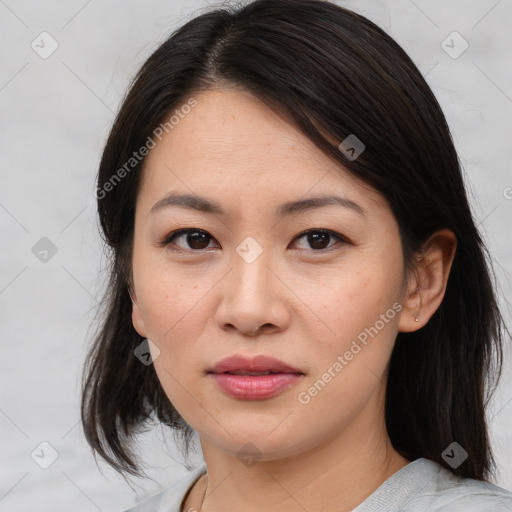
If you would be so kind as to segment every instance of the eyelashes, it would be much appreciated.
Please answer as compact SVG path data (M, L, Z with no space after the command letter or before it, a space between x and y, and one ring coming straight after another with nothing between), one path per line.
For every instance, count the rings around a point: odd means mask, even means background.
M158 245L175 252L186 253L201 253L208 249L209 242L215 239L206 231L196 228L183 228L174 231L167 235ZM342 235L331 230L323 229L309 229L297 235L292 242L303 239L303 237L312 249L303 249L307 252L314 252L318 253L329 252L336 249L337 246L354 245L351 241ZM181 237L189 247L183 247L174 243ZM324 246L325 242L329 243L331 238L338 241L338 244Z

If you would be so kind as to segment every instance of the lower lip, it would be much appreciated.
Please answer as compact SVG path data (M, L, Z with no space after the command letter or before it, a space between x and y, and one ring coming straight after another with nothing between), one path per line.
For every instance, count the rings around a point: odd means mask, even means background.
M303 374L291 373L277 373L273 374L252 376L248 375L235 375L223 373L222 374L210 373L211 376L224 392L233 397L253 400L270 398L280 393L296 384Z

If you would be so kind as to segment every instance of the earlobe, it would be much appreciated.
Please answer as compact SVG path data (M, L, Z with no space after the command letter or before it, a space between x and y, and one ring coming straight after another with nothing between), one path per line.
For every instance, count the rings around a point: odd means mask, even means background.
M419 290L419 283L420 281L418 272L415 270L409 280L406 293L402 303L402 308L398 325L399 332L413 332L421 327L420 321L421 301L421 294Z
M447 229L442 229L432 234L424 245L422 253L415 266L414 271L409 280L405 297L403 301L401 314L398 326L399 332L413 332L424 326L439 307L443 299L445 293L451 267L454 259L457 243L456 237L452 231Z

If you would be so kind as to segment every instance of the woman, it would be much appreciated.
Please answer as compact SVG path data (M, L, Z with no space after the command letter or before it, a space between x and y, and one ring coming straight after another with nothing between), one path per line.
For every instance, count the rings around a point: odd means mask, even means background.
M218 9L190 20L157 49L140 70L117 116L103 154L98 177L98 211L105 239L112 251L112 263L102 322L84 372L82 417L85 433L92 448L120 472L138 475L140 465L129 443L147 420L154 418L183 436L185 453L194 431L198 433L205 463L171 487L129 510L134 511L268 511L512 510L512 493L488 482L494 465L485 418L489 379L499 375L505 326L498 309L485 250L469 208L457 157L442 110L415 65L395 42L369 20L329 2L313 0L257 0L242 7Z

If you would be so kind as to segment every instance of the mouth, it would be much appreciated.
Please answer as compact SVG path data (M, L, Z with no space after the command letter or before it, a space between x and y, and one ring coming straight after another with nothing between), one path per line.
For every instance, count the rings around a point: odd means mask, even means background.
M276 396L296 385L299 381L303 379L305 374L299 369L278 359L260 354L252 357L237 354L220 360L211 368L207 372L216 384L226 395L239 400L265 400Z

